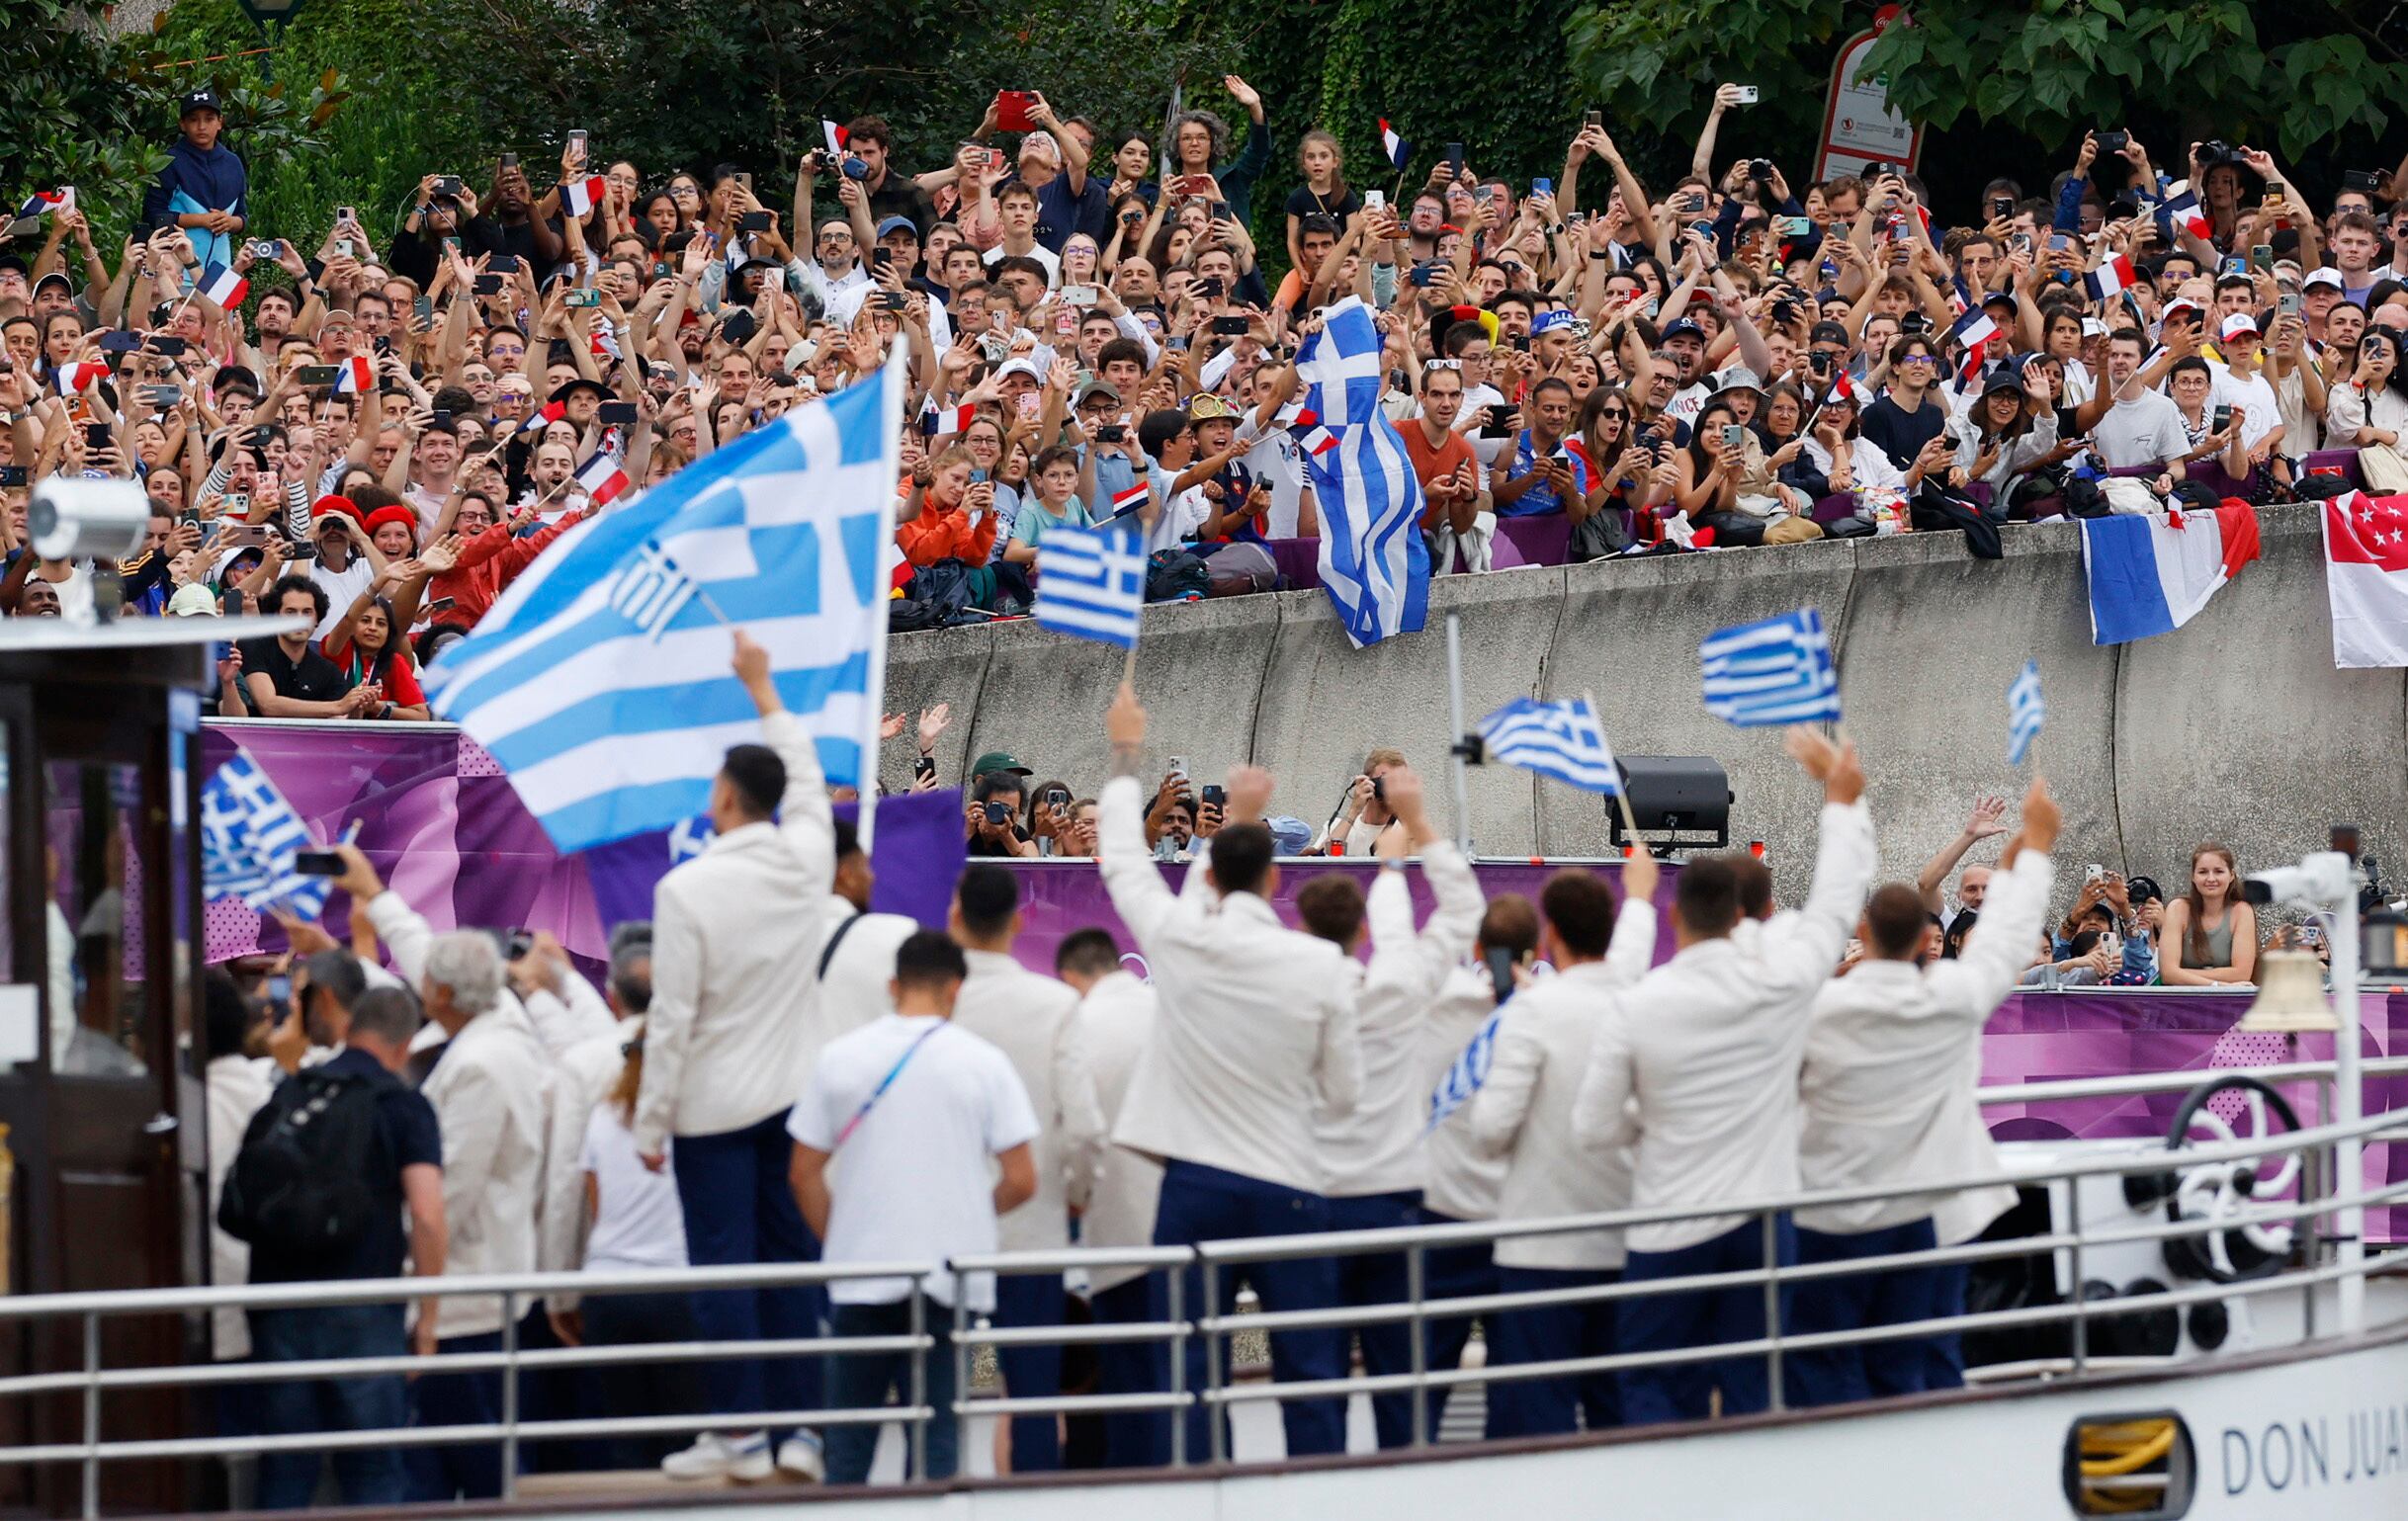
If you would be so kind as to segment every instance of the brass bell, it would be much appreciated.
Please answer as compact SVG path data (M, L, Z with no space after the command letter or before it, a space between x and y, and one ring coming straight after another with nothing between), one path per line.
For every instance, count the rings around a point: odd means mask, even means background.
M2259 990L2253 1004L2235 1028L2246 1033L2332 1033L2341 1027L2324 993L2324 966L2312 952L2292 949L2269 949L2259 959Z

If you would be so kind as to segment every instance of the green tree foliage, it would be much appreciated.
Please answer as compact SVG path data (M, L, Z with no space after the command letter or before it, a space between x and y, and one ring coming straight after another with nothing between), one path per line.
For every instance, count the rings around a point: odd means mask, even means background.
M1685 173L1692 144L1720 82L1754 84L1762 96L1743 124L1747 141L1761 146L1815 143L1836 47L1870 19L1866 8L1837 0L1612 0L1575 6L1565 31L1571 74L1591 92L1622 151L1636 164L1663 173ZM1725 156L1736 146L1737 131L1726 129Z
M12 209L32 190L71 185L97 235L114 239L137 214L145 187L165 164L163 127L171 128L175 114L169 95L174 85L142 68L140 47L112 39L91 0L10 0L0 11L0 128L7 183L0 186Z

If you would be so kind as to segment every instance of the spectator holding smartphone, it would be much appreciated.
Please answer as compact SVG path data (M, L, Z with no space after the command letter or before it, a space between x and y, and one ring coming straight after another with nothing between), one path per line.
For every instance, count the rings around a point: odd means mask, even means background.
M223 121L215 91L205 88L185 94L179 110L180 136L168 148L168 162L146 196L141 223L145 228L181 227L199 264L234 264L234 243L247 225L247 174L241 159L219 141Z

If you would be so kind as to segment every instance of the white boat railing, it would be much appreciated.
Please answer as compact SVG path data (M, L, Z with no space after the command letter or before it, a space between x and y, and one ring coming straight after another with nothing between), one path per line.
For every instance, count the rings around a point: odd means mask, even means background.
M79 1465L85 1516L99 1515L101 1468L108 1463L472 1444L499 1446L505 1497L510 1497L526 1443L697 1432L730 1426L727 1414L527 1420L520 1411L520 1377L553 1370L763 1358L906 1353L909 1398L896 1406L764 1411L739 1417L745 1427L904 1424L913 1473L923 1473L929 1424L975 1416L1212 1410L1208 1452L1190 1454L1180 1414L1168 1421L1173 1464L1229 1458L1220 1410L1248 1402L1412 1392L1414 1446L1432 1441L1425 1391L1739 1358L1765 1358L1772 1409L1783 1409L1783 1359L1800 1352L1940 1334L2069 1324L2072 1377L2088 1373L2093 1322L2218 1301L2300 1293L2302 1345L2360 1329L2317 1326L2316 1289L2400 1266L2382 1255L2353 1261L2324 1225L2369 1207L2408 1200L2408 1180L2316 1191L2307 1180L2336 1178L2329 1159L2340 1141L2408 1135L2408 1110L2177 1151L2136 1146L1992 1174L1675 1208L1621 1210L1556 1220L1477 1223L1146 1247L998 1254L937 1262L765 1265L203 1287L0 1298L0 1325L77 1324L82 1366L0 1378L0 1401L81 1394L80 1436L0 1449L0 1466ZM2194 1219L2102 1225L2082 1220L2079 1187L2064 1186L2065 1219L2042 1233L1847 1262L1779 1265L1771 1246L1784 1216L1806 1209L2007 1185L2037 1187L2293 1154L2325 1165L2302 1168L2300 1194ZM1782 1330L1781 1290L1802 1282L1880 1271L2065 1253L2078 1286L2087 1253L2279 1224L2294 1225L2292 1258L2269 1275L2094 1301L2085 1298L1858 1330L1805 1334ZM102 1327L109 1319L210 1311L413 1303L432 1298L499 1300L502 1345L492 1352L118 1368L104 1367ZM105 1394L296 1380L502 1372L500 1419L480 1424L344 1432L111 1439L102 1428ZM904 1334L528 1349L518 1341L521 1314L543 1297L825 1286L863 1278L908 1279L909 1328ZM1430 1369L1424 1361L1426 1321L1761 1284L1766 1305L1766 1334L1748 1341L1474 1368ZM1425 1295L1424 1254L1442 1248L1730 1216L1756 1221L1766 1241L1765 1266L1709 1275L1433 1300ZM922 1287L940 1271L1051 1275L1120 1267L1163 1273L1167 1311L1157 1321L1016 1328L978 1325L958 1308L951 1328L957 1399L945 1410L928 1401L927 1356L938 1344L926 1323ZM1405 1253L1409 1297L1395 1304L1228 1314L1191 1312L1183 1280L1194 1269L1211 1307L1227 1274L1276 1260ZM978 1348L1166 1341L1169 1387L1155 1393L972 1398L970 1369ZM1280 1383L1241 1382L1218 1350L1233 1333L1348 1329L1406 1322L1413 1363L1407 1373ZM2330 1083L2332 1062L2030 1084L1983 1090L1989 1104L2184 1091L2216 1076ZM1184 1352L1192 1337L1207 1338L1205 1386L1185 1389ZM2408 1057L2365 1062L2368 1078L2408 1073Z

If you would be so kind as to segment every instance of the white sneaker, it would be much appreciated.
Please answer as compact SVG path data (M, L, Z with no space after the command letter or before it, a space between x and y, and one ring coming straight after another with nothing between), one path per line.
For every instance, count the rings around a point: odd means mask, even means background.
M789 1438L778 1446L775 1467L784 1474L813 1482L822 1481L825 1474L822 1444L817 1436L804 1432Z
M704 1432L691 1447L668 1456L661 1463L663 1476L681 1482L724 1479L739 1482L756 1482L769 1479L775 1470L766 1435L756 1432L731 1437Z

